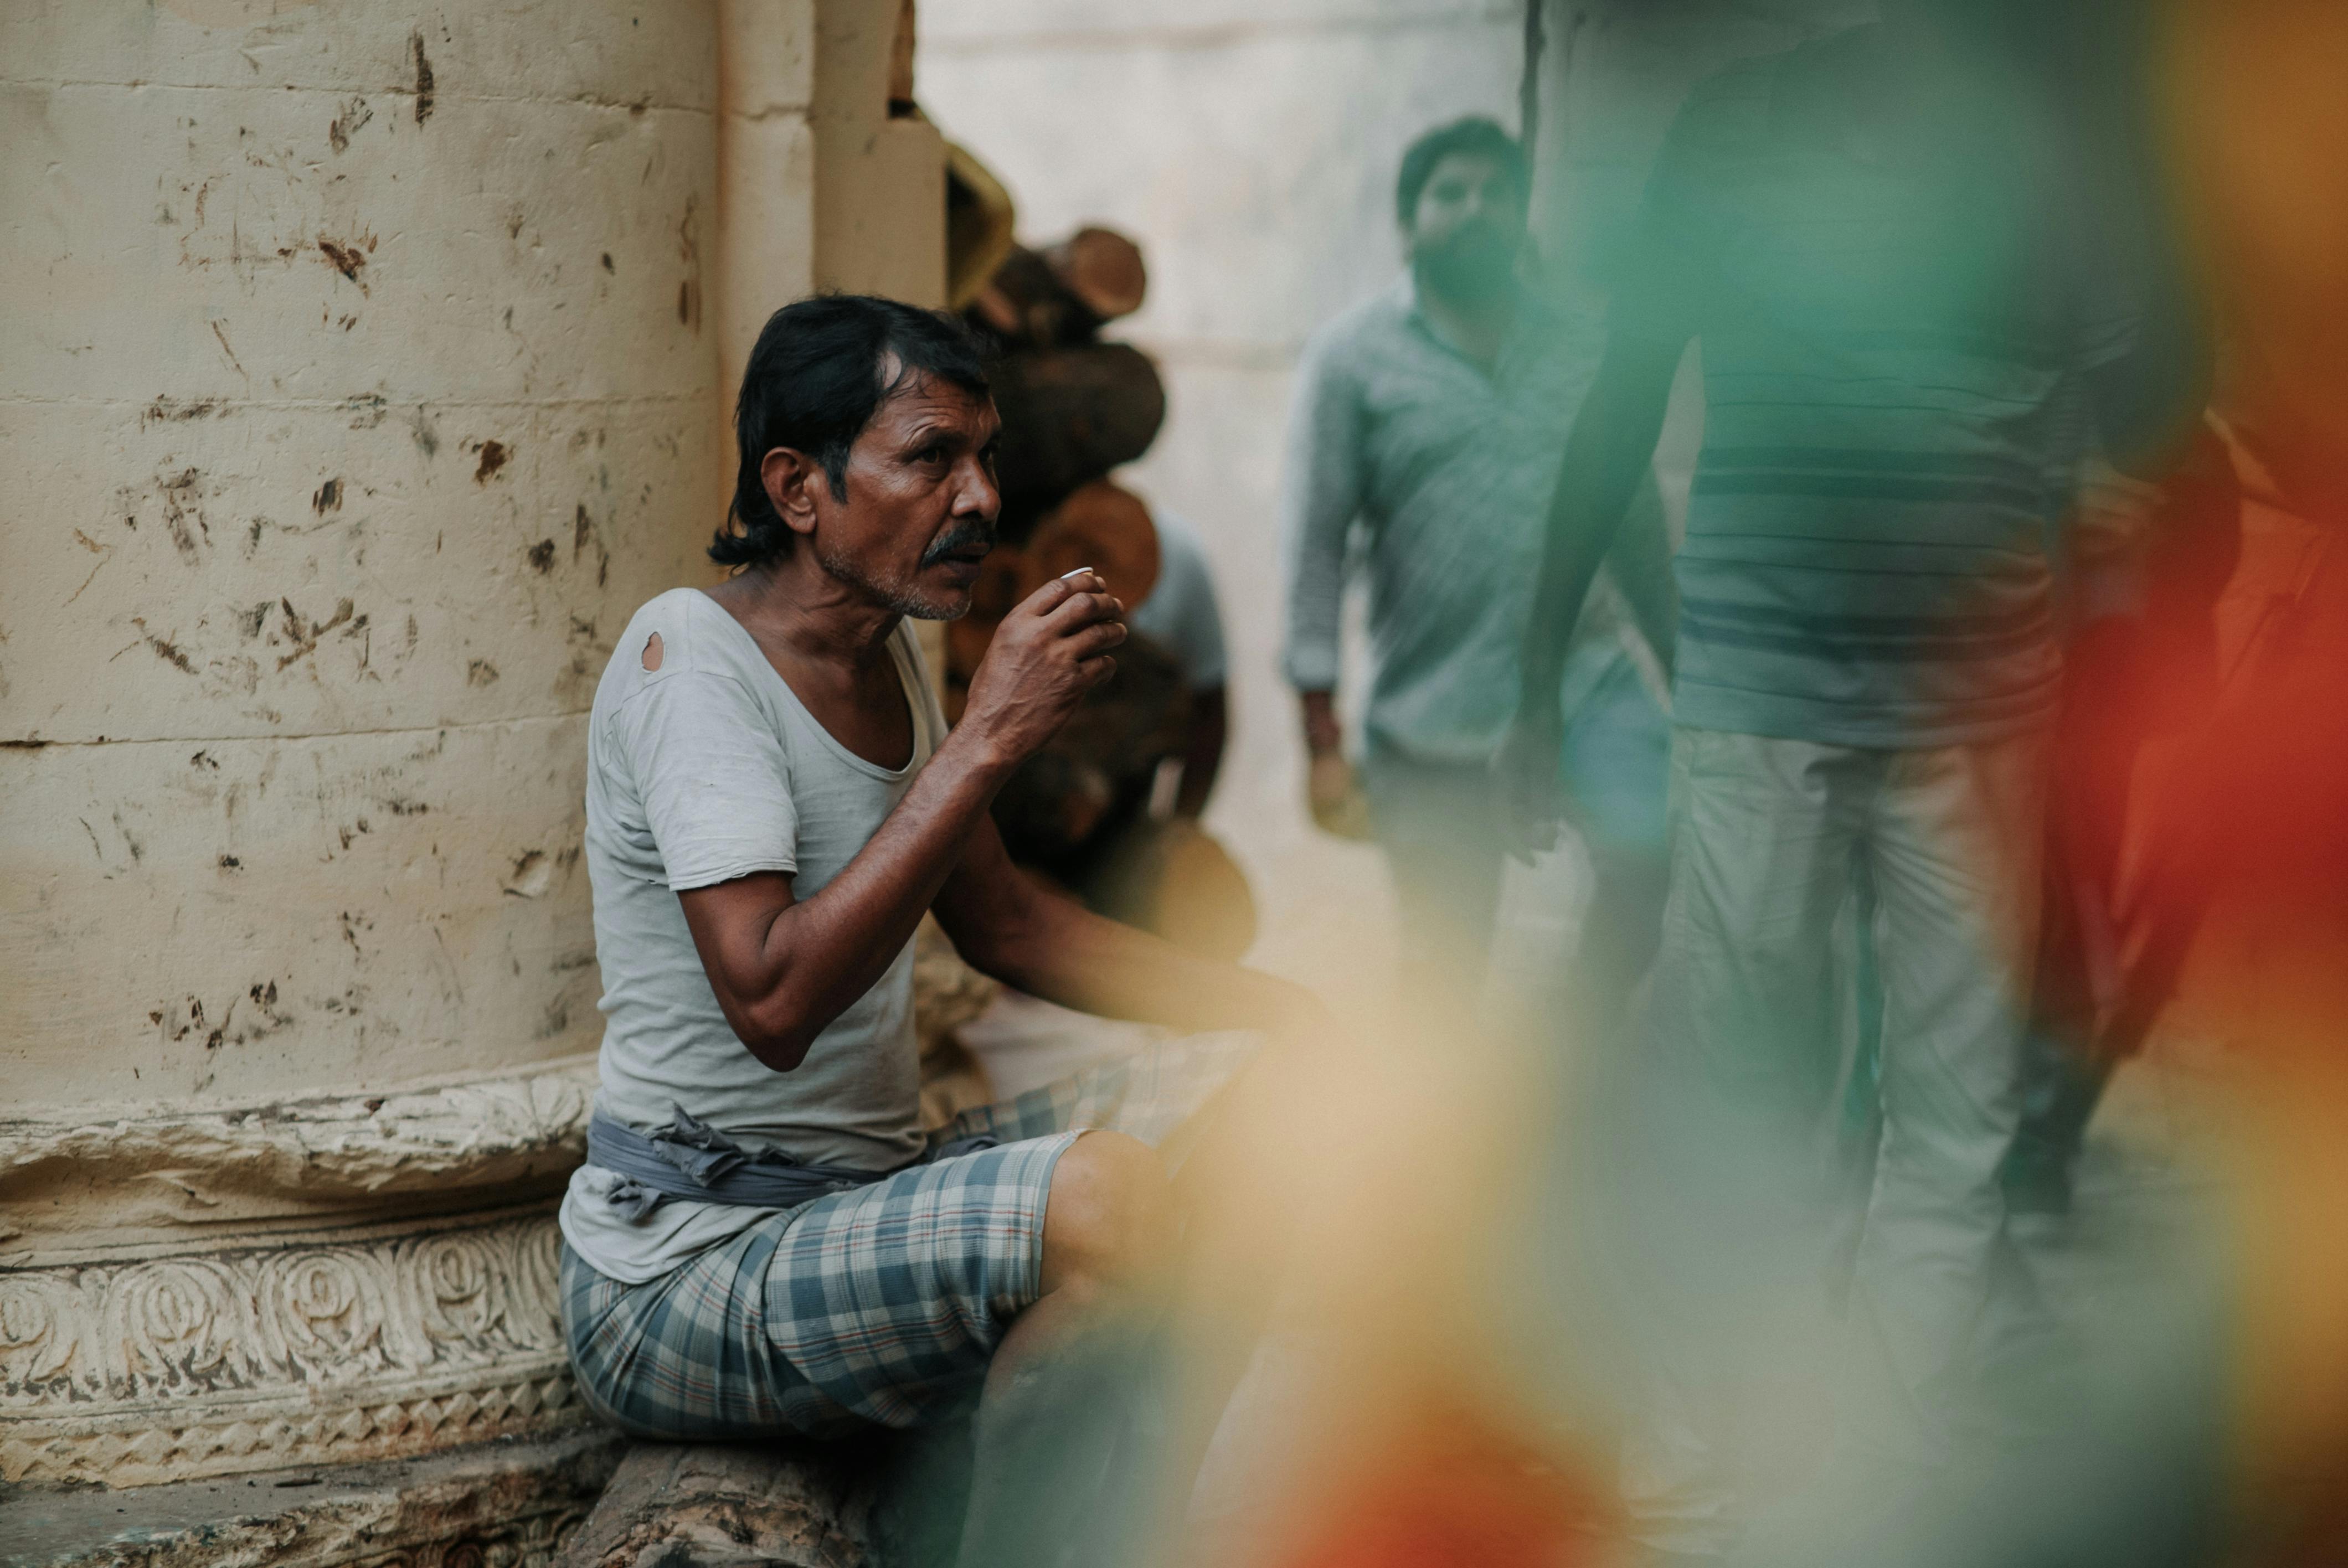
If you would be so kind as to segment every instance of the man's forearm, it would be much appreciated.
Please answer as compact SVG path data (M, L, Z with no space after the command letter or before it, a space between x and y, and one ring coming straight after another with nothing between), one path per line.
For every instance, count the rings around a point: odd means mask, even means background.
M948 738L870 842L830 883L805 901L784 900L757 931L757 950L728 968L744 1018L735 1020L737 1032L769 1066L794 1066L818 1035L877 982L906 943L961 856L973 828L983 819L1008 770L976 736L958 731Z
M1180 784L1173 809L1176 815L1193 819L1203 814L1218 774L1228 739L1228 703L1225 689L1220 685L1193 694L1193 711L1182 758Z
M1674 663L1677 624L1677 602L1671 547L1660 497L1650 471L1641 480L1624 520L1603 563L1628 610L1632 623L1667 675Z
M991 958L988 972L1028 993L1084 1012L1191 1030L1235 1028L1275 1028L1293 1020L1311 1005L1309 993L1288 982L1244 967L1200 958L1153 935L1106 918L1031 883L1022 917Z
M1580 522L1579 507L1551 527L1551 539L1537 579L1534 601L1522 649L1519 709L1528 716L1545 716L1557 705L1567 652L1602 551L1579 541L1560 544L1556 535Z
M758 1060L781 1071L798 1065L819 1034L879 981L978 837L1003 854L985 813L1010 771L1063 724L1071 712L1115 667L1109 651L1125 640L1121 607L1097 576L1080 569L1046 582L1000 621L972 682L962 723L947 737L869 841L822 889L800 902L788 875L778 871L754 874L678 895L699 955L727 1020Z
M1281 534L1286 617L1281 667L1292 687L1308 692L1334 686L1339 671L1347 538L1362 509L1365 467L1360 443L1360 403L1352 383L1317 357L1309 360L1300 380Z
M1598 568L1612 544L1638 478L1634 471L1626 484L1618 473L1587 470L1577 476L1570 467L1554 500L1549 520L1544 550L1523 645L1520 709L1526 715L1547 714L1556 707L1573 634Z
M1302 727L1310 753L1319 755L1337 751L1342 743L1341 729L1336 714L1334 689L1305 690L1299 693Z
M1569 436L1546 523L1542 560L1522 649L1521 712L1529 718L1553 710L1575 624L1599 564L1612 548L1659 438L1680 348L1665 343L1632 342L1612 347Z
M988 975L1034 995L1079 1010L1193 1030L1233 1027L1277 1028L1308 1015L1316 1006L1308 991L1260 972L1197 958L1160 938L1099 917L1011 863L993 824L981 824L972 835L959 868L942 887L935 906L940 921L967 962Z

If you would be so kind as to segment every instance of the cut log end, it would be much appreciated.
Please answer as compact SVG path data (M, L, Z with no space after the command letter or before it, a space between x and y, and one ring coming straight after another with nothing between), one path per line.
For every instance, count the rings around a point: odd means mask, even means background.
M1011 244L992 265L991 274L954 292L971 319L1008 349L1049 350L1089 343L1105 323L1139 309L1147 292L1147 271L1141 251L1128 237L1094 225L1039 251Z
M1101 322L1115 319L1137 311L1145 300L1148 272L1141 251L1133 241L1109 229L1088 225L1043 253L1057 280Z

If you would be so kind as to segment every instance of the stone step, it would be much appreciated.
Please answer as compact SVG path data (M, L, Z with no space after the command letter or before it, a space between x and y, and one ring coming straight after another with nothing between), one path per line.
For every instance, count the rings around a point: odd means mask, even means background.
M628 1446L620 1433L589 1427L546 1437L496 1440L407 1460L291 1469L250 1475L125 1489L25 1484L0 1486L0 1568L342 1568L396 1562L416 1568L550 1568L563 1542L592 1510Z

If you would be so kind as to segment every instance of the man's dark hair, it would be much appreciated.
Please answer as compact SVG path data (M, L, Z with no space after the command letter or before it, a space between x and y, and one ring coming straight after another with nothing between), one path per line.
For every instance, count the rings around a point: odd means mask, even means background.
M1399 224L1406 230L1412 225L1418 199L1437 166L1447 156L1468 155L1489 159L1499 165L1522 197L1529 194L1529 172L1521 145L1491 118L1473 115L1440 126L1423 133L1404 153L1396 182L1396 214Z
M713 560L729 567L761 565L788 551L794 536L774 509L760 476L763 458L772 448L788 447L808 454L821 466L836 498L845 496L847 465L854 443L886 401L914 379L932 376L981 398L989 395L981 345L966 327L951 316L875 296L829 295L801 301L777 311L764 325L748 360L735 414L740 466L726 527L719 530L708 552ZM892 356L901 368L884 381L885 362Z

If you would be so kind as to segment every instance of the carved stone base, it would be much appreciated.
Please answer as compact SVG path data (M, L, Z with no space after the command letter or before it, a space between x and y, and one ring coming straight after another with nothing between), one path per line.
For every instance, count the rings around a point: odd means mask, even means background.
M334 1095L251 1108L144 1107L124 1114L26 1111L0 1120L0 1481L141 1487L303 1464L345 1464L397 1458L581 1422L561 1337L555 1194L578 1158L592 1081L592 1061L572 1058L521 1073L417 1087L394 1095Z
M304 1463L345 1463L410 1454L582 1420L560 1332L559 1236L549 1205L532 1209L338 1235L331 1241L237 1248L127 1262L0 1273L0 1480L139 1485Z
M546 1432L583 1422L561 1333L557 1194L582 1155L596 1069L590 1056L385 1092L324 1094L258 1105L0 1108L0 1481L148 1487L302 1464L344 1465L413 1456L496 1438ZM934 1122L988 1097L982 1075L953 1048L949 1030L993 994L931 926L922 938L915 990L924 1048L924 1101Z
M358 1466L270 1471L246 1477L127 1490L0 1486L0 1568L550 1568L594 1502L618 1461L625 1440L616 1432L589 1428L555 1437L484 1444L416 1460Z

